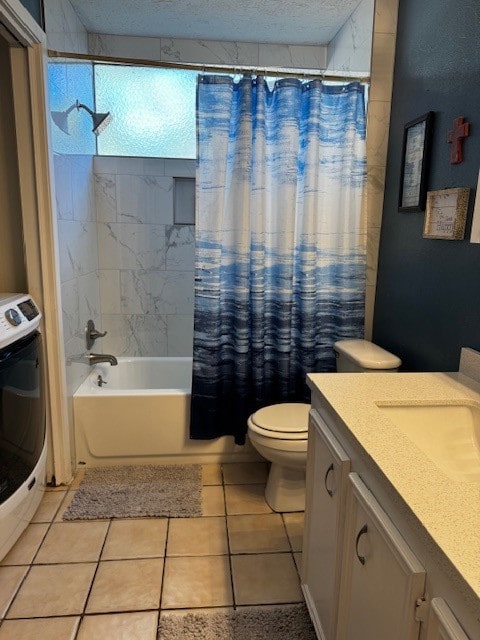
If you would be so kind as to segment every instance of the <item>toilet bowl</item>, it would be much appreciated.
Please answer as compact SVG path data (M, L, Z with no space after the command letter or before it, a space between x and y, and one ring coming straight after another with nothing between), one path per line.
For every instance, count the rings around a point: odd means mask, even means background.
M271 466L265 491L265 498L270 507L276 512L288 512L305 510L305 479L308 437L308 418L310 405L305 403L281 403L261 408L248 418L248 435L252 444L263 457L271 462ZM366 340L353 339L337 341L334 345L338 372L397 372L402 361L396 356Z
M308 433L308 416L311 405L303 403L282 403L268 406L259 410L250 416L248 420L248 435L252 444L261 455L271 462L271 466L265 491L265 497L268 504L274 511L281 512L302 511L305 506L305 479Z

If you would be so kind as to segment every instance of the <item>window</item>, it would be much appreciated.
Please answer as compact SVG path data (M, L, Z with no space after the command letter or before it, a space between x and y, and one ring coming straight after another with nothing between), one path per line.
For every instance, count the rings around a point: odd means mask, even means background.
M94 69L96 112L112 112L113 120L98 138L98 155L104 155L180 158L196 158L195 103L197 72L183 70L95 64Z

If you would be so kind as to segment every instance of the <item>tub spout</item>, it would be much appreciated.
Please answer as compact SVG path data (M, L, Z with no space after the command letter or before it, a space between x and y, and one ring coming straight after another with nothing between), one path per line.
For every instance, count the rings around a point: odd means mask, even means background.
M102 363L106 362L113 366L118 364L117 358L115 356L106 354L99 354L91 353L86 356L89 364L94 365L98 363Z

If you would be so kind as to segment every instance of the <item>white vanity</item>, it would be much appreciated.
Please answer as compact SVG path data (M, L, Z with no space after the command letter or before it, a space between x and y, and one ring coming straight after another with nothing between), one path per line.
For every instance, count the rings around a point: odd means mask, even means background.
M319 638L329 640L480 640L480 383L462 373L338 374L310 374L309 382L312 392L307 470L307 495L302 567L302 589ZM460 370L475 376L480 371L479 354L463 349Z

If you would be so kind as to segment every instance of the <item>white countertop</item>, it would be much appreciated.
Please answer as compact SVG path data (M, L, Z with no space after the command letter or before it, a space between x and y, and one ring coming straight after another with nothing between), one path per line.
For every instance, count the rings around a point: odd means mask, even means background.
M419 449L377 408L376 403L409 404L480 402L480 384L459 373L330 373L317 373L308 375L308 383L312 391L318 391L326 399L366 452L372 458L413 512L439 547L450 560L474 592L480 599L480 484L469 482L454 481L444 473Z

